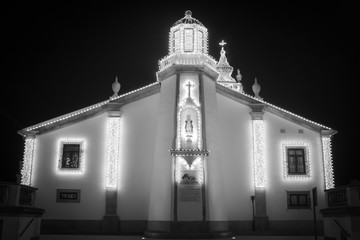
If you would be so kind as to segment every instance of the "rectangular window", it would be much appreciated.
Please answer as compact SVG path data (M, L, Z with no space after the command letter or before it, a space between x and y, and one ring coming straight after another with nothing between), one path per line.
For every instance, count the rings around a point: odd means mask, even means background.
M57 202L75 203L79 203L80 201L80 193L81 193L80 189L57 189L56 203Z
M205 46L204 33L202 31L198 31L198 48L200 52L204 53L205 51Z
M309 209L311 208L310 199L310 191L287 191L287 201L288 209Z
M180 32L181 31L177 30L174 32L173 39L173 52L178 52L180 49Z
M187 52L193 52L194 50L194 34L193 29L184 29L184 51Z
M298 175L306 175L305 158L305 153L304 148L287 148L287 154L288 170L288 174L291 175L295 174Z
M84 169L84 157L85 141L82 139L60 139L59 142L58 153L57 162L58 160L57 168L57 172L60 173L73 173L78 174L83 173Z
M64 144L63 147L62 159L61 163L61 167L64 168L79 168L80 162L79 163L80 149L80 144Z

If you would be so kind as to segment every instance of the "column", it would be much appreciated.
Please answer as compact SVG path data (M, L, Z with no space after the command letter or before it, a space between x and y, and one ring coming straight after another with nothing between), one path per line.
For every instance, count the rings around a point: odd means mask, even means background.
M337 132L333 130L322 130L321 132L322 150L323 156L324 172L324 176L325 190L330 189L335 187L334 179L333 166L332 156L331 141L331 136Z
M103 218L103 230L109 233L118 231L118 222L119 218L117 214L117 200L119 172L119 167L118 160L119 162L120 142L120 120L121 110L109 110L108 113L107 125L106 140L106 162L105 185L106 189L105 214Z
M256 231L263 231L268 230L269 225L268 218L266 210L266 172L265 149L265 141L264 122L263 118L264 112L263 113L264 104L251 104L250 106L252 110L250 114L252 118L253 145L253 157L254 173L255 207L255 214L254 218Z
M33 162L35 147L36 133L38 132L32 131L26 134L25 138L25 142L23 159L21 173L21 184L31 186L32 182L32 174Z

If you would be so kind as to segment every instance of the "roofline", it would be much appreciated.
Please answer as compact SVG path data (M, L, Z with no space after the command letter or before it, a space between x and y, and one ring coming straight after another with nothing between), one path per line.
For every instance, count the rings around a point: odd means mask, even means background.
M18 134L25 136L41 134L85 119L91 117L93 117L106 111L111 103L117 103L121 106L160 92L160 87L161 83L158 81L145 86L118 96L84 108L60 116L28 127L18 131ZM237 92L230 89L216 82L216 92L217 92L234 100L248 106L255 104L264 104L265 110L279 116L313 130L321 131L324 130L329 131L332 135L338 132L337 131L319 123L310 120L260 99L254 97L245 93Z
M331 128L303 117L272 104L261 99L252 96L245 93L239 92L234 91L218 83L217 83L216 87L216 91L221 94L229 97L234 100L249 106L253 104L264 104L265 108L265 111L270 112L278 116L282 117L295 123L311 129L319 131L323 130L327 130L334 134L338 132Z
M155 82L150 84L132 91L128 92L117 97L111 97L107 100L98 103L54 118L25 128L18 131L18 133L24 137L29 135L33 135L34 133L39 134L65 126L82 120L91 117L93 117L104 112L108 110L108 106L112 103L119 103L123 105L133 102L142 98L156 93L160 91L160 82Z

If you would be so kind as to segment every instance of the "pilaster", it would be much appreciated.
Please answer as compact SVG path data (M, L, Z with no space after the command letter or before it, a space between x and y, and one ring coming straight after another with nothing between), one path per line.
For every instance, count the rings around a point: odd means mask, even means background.
M105 195L105 214L103 218L102 224L102 228L105 232L109 233L118 231L118 222L119 218L117 214L117 205L118 183L119 176L118 175L118 166L120 146L120 121L121 113L120 109L121 105L116 103L111 103L108 109L107 130L106 136L107 140L106 146L107 150L106 159L106 165L105 188L106 186Z
M263 108L264 110L265 105L260 103L258 104L251 104L250 107L252 111L250 113L252 119L253 133L253 154L254 176L254 188L255 196L254 200L255 204L254 223L255 229L257 231L265 231L269 229L269 220L267 215L266 206L266 182L267 178L266 174L265 145L265 137L263 117L264 113Z

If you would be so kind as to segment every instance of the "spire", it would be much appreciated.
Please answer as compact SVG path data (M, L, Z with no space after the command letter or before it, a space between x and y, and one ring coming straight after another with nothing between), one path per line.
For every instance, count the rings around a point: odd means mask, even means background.
M112 83L112 89L114 93L113 96L109 97L111 98L115 98L119 96L118 93L121 87L120 83L118 82L118 78L116 75L114 83Z
M224 47L227 43L223 40L219 43L220 47L221 45L220 58L217 64L216 68L223 77L224 79L222 80L228 81L226 80L234 81L231 76L231 75L233 71L233 67L229 65L228 60L227 62L226 52L224 49ZM231 79L228 79L229 78Z

